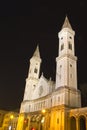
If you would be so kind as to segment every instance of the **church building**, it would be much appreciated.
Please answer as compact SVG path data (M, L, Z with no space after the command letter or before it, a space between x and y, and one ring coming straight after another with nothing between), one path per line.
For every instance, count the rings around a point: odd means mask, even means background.
M20 107L20 112L18 121L17 130L87 130L87 108L81 108L81 94L79 89L78 91L77 78L77 58L75 55L75 45L74 40L75 32L72 28L69 21L67 15L64 22L64 23L59 33L58 32L59 44L58 57L56 57L56 73L55 77L56 81L55 82L50 79L46 79L43 74L43 72L41 76L40 73L40 68L42 60L40 56L39 47L38 45L33 55L30 60L30 65L27 79L26 80L25 90L24 93L24 97Z

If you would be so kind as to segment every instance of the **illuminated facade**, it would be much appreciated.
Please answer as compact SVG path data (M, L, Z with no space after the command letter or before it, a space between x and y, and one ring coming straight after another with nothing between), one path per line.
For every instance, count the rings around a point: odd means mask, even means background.
M2 130L16 130L17 125L18 121L18 116L19 116L18 112L8 111L5 115L3 121Z
M87 122L86 116L86 112L79 117L79 113L82 112L83 114L83 109L87 112L87 108L83 108L81 108L81 96L80 92L77 88L77 56L76 58L75 53L74 40L75 32L72 28L67 17L66 17L63 25L61 30L58 34L59 42L59 53L57 58L56 59L56 80L55 82L50 79L49 80L45 78L43 74L41 76L39 75L40 69L40 67L42 60L40 56L39 48L38 45L32 57L30 60L30 64L28 76L26 80L25 90L24 95L23 102L21 103L19 120L18 121L17 130L32 130L33 128L36 130L83 130L82 127L86 130L87 130L86 122ZM80 127L79 123L80 124L82 125Z
M1 110L0 111L0 130L2 130L3 123L4 117L7 111Z

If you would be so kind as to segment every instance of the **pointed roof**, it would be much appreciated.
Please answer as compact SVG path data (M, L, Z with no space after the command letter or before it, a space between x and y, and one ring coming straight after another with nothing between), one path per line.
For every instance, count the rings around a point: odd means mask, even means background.
M72 28L69 21L67 15L64 22L64 23L62 27L63 28L61 29L66 28L72 29Z
M38 57L40 57L39 46L37 44L37 47L33 55L33 56Z

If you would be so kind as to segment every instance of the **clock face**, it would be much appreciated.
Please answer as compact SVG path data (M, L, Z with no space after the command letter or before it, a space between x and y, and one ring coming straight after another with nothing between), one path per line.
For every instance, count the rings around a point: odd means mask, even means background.
M39 89L39 93L38 93L40 97L42 95L43 91L43 86L40 86Z

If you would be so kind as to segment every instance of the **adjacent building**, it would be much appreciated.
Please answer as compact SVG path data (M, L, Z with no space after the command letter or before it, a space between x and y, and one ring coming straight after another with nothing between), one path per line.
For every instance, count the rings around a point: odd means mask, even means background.
M17 126L18 120L19 115L18 112L14 112L16 111L12 112L14 111L8 111L4 116L2 128L2 130L16 130Z
M3 123L4 117L7 111L3 110L0 110L0 130L2 130Z

